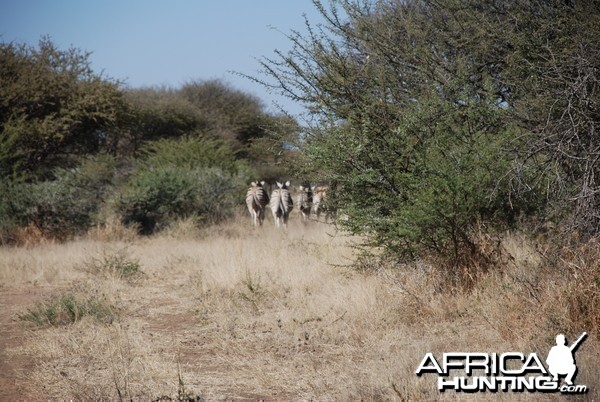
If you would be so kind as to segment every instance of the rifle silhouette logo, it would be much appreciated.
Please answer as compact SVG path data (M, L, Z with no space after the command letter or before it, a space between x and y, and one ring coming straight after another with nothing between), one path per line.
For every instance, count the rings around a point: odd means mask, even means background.
M573 385L573 380L576 374L577 370L574 357L574 353L583 340L587 337L587 333L585 332L570 346L568 346L564 335L562 334L557 335L556 340L556 346L553 346L550 351L546 360L549 371L552 375L554 381L559 381L559 376L566 375L566 383L569 385Z

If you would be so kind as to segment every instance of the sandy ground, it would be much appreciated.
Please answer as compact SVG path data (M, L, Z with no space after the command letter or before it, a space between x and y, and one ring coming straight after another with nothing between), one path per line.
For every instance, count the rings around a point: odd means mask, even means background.
M0 400L5 401L29 400L41 397L36 391L35 385L27 380L35 370L36 357L23 353L12 353L12 351L21 349L25 343L24 333L25 329L22 321L18 319L18 315L24 311L34 303L41 300L49 294L51 290L37 287L8 288L0 288Z

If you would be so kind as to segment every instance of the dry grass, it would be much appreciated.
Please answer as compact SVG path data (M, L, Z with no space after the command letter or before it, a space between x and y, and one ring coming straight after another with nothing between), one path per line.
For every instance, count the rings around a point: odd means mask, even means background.
M541 281L549 276L537 254L518 237L510 237L505 246L515 258L502 274L490 273L473 293L437 294L427 265L401 271L375 265L372 272L357 272L345 266L354 258L349 238L334 233L329 226L316 223L304 225L294 220L287 231L276 231L267 221L262 229L252 229L244 219L243 224L233 222L208 231L197 231L184 221L161 236L146 238L117 236L118 242L97 236L63 244L45 244L32 248L0 248L0 284L13 288L32 284L101 296L119 309L119 317L109 324L87 317L65 327L26 327L26 345L9 353L35 355L39 363L30 377L41 398L64 399L123 399L148 400L202 397L210 400L228 398L295 400L394 400L481 399L481 395L439 394L433 376L415 377L414 371L426 352L473 351L535 351L545 356L564 320L555 302L549 301L550 282ZM100 269L80 269L98 258L126 249L129 261L137 261L144 276L131 282L119 275L99 275ZM600 357L598 341L591 336L578 351L579 381L591 387L590 397L598 397ZM522 394L521 399L547 399L549 395ZM494 399L514 399L515 394L494 395Z
M136 238L138 230L135 226L127 226L123 224L118 216L112 215L104 219L104 223L98 224L89 231L87 237L90 239L100 241L113 241L117 240L122 241L132 241Z

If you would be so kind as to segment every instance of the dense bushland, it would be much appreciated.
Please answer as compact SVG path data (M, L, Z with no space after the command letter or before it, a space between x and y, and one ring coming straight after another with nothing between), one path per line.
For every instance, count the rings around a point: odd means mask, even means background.
M163 228L178 218L195 217L198 223L218 223L233 215L235 206L239 204L245 181L239 180L218 168L196 169L170 166L153 168L148 170L144 169L134 175L124 189L124 193L118 201L118 210L123 219L125 224L135 223L139 225L142 233L149 234L154 232L156 228Z
M117 209L125 224L134 223L139 225L141 231L147 234L152 233L156 228L166 227L168 223L180 218L193 217L200 224L215 224L233 215L235 206L239 204L246 180L252 173L246 162L235 158L235 153L223 140L196 138L182 138L178 139L164 139L150 142L141 148L136 166L116 203Z
M53 172L54 180L28 182L23 180L10 180L5 178L2 183L4 190L0 196L2 241L10 241L12 232L17 228L31 225L39 231L40 235L52 238L64 239L74 234L84 233L89 227L98 222L100 210L110 197L118 164L115 158L105 154L81 158L78 166L71 168L56 168Z
M37 48L13 43L1 43L0 52L0 242L18 241L23 232L63 240L116 217L124 223L133 224L144 234L166 226L172 219L193 217L199 226L216 223L232 215L235 207L242 201L241 186L257 173L278 176L287 168L280 160L286 152L281 138L298 128L289 117L266 113L260 100L218 81L190 82L179 88L152 88L128 89L120 82L92 71L88 53L73 48L66 50L57 49L49 38L42 38Z

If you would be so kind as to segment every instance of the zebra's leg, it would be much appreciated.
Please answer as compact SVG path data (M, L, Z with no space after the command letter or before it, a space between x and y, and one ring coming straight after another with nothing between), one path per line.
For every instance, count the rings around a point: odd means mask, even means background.
M265 218L264 209L260 209L258 215L258 221L260 226L264 225L263 224L264 218Z
M310 212L310 210L308 209L302 209L301 213L302 215L302 220L305 224L306 223L309 217L308 215Z
M283 216L283 227L286 228L287 228L288 223L288 219L289 215L288 213L284 213Z

